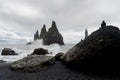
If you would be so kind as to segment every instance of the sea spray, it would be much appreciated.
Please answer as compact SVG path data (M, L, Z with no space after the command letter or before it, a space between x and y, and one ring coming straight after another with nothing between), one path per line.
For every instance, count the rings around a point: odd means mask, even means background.
M12 49L17 53L19 54L17 55L13 55L15 56L11 55L7 56L0 55L0 60L3 60L9 62L17 61L17 60L21 59L26 56L31 54L34 50L34 49L38 48L42 48L47 49L49 53L52 53L47 55L53 56L58 53L61 52L65 53L67 51L72 47L75 45L73 44L69 44L61 46L57 44L53 44L48 46L46 46L42 44L42 40L35 40L37 41L33 41L31 45L19 44L12 44L4 45L0 45L0 54L2 51L2 49L7 48L11 48Z
M33 50L37 48L42 48L47 49L49 53L52 53L49 55L53 56L58 53L61 52L62 52L62 50L60 46L61 45L55 44L54 44L47 46L42 44L42 40L37 40L31 43L33 44L28 46L31 48L29 49Z

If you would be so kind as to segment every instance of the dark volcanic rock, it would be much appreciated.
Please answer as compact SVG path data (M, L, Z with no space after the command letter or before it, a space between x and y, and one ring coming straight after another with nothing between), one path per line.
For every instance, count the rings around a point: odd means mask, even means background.
M25 44L27 45L32 45L32 42L28 42L28 43Z
M43 39L44 35L45 37L46 31L46 26L44 24L42 29L41 27L40 39Z
M39 38L39 32L38 29L34 35L34 40L40 39Z
M59 53L57 54L56 54L54 58L55 58L56 61L63 61L61 57L65 54L63 53Z
M85 33L85 38L89 37L88 36L88 32L86 28Z
M63 58L65 61L65 63L69 64L75 67L76 65L80 67L77 68L79 68L83 67L81 68L89 69L94 70L92 69L100 70L102 69L110 71L112 70L114 71L115 69L120 70L119 66L120 60L120 31L117 27L111 26L105 26L103 30L103 28L101 28L98 30L94 32L82 41L80 42L67 52L63 57Z
M55 21L53 21L52 24L52 26L49 30L45 35L43 39L43 43L44 45L48 45L56 43L60 45L64 45L63 38L61 34L59 32L56 25Z
M42 48L39 48L35 49L33 53L32 54L32 55L36 54L37 55L44 55L49 54L48 51L48 50Z
M2 51L1 55L17 55L17 53L13 50L9 48L4 48Z
M30 55L22 59L12 63L10 67L12 70L18 70L28 72L32 72L42 70L47 68L51 65L55 63L53 62L55 62L53 57L49 56L37 55Z

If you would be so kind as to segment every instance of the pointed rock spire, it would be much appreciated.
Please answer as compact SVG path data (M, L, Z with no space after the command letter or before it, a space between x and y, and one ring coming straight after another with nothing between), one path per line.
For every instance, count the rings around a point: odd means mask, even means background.
M88 32L86 28L85 30L85 38L89 37L88 36Z
M56 32L59 32L57 28L56 22L54 21L52 21L51 29L50 27L49 30L50 31L54 32L52 31Z
M46 31L46 25L44 24L42 29L41 27L40 39L43 39L44 35L45 37Z
M34 35L34 40L40 39L39 38L39 34L38 29Z

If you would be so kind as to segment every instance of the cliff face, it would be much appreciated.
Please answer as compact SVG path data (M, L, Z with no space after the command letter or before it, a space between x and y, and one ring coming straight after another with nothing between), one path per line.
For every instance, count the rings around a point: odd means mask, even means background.
M62 36L59 32L56 25L55 21L53 21L52 24L51 28L49 28L49 30L45 35L43 39L43 43L44 45L48 45L56 43L60 45L64 45L63 38Z
M46 26L44 24L42 29L41 27L40 39L43 39L44 35L45 37L46 31Z
M111 26L104 26L104 29L101 25L101 28L98 30L94 32L82 41L77 44L64 55L63 58L65 62L66 63L71 65L74 66L76 65L79 66L79 70L81 68L89 69L93 70L94 69L100 70L104 68L106 68L103 70L107 70L109 66L110 70L114 70L116 68L118 69L120 66L119 67L120 55L120 31L117 27ZM112 67L113 66L115 67Z

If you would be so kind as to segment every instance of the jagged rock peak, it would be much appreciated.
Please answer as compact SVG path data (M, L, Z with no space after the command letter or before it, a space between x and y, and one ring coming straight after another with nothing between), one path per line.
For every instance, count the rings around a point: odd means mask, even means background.
M52 24L50 29L49 27L49 31L59 32L57 28L56 22L54 21L52 21Z
M41 29L40 38L40 39L44 39L43 38L45 35L47 31L46 32L46 27L45 23Z
M59 32L57 28L57 26L55 22L56 21L52 21L52 24L51 29L50 27L47 33L46 33L43 39L43 44L46 45L54 44L55 43L60 45L64 45L63 38L61 34Z
M39 32L38 29L34 35L34 40L40 39L39 38Z
M88 32L86 28L85 30L85 38L89 37L88 36Z

